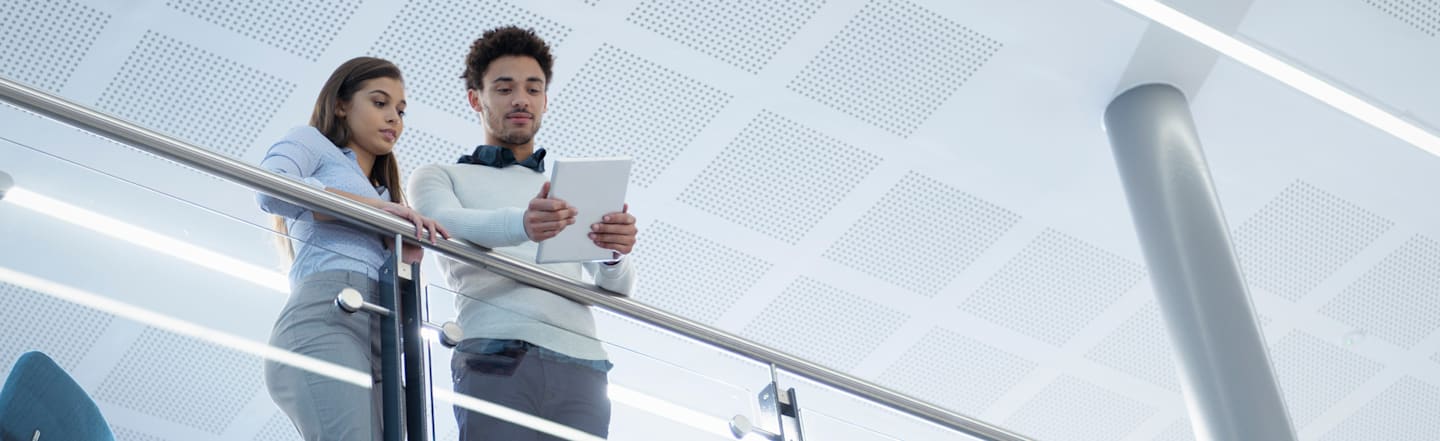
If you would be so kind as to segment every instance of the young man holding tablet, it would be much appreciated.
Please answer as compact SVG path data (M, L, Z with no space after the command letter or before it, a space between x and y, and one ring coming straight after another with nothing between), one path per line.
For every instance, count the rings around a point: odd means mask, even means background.
M635 284L634 264L624 259L636 242L635 218L623 210L605 214L599 223L575 226L577 211L563 200L548 198L549 184L545 177L545 150L534 148L534 139L548 104L547 92L553 61L548 45L531 30L504 26L487 32L470 47L465 73L469 101L485 126L485 143L455 164L431 164L415 170L410 181L411 199L416 209L440 222L452 235L519 259L534 262L537 244L568 228L587 228L596 246L613 250L614 261L546 264L547 269L579 279L584 269L592 274L599 287L627 296ZM607 373L611 366L595 333L594 319L587 306L474 266L438 256L450 287L458 292L459 321L465 336L451 359L455 391L489 401L603 437L607 436L611 409L607 394ZM530 429L485 415L456 408L462 440L546 439Z

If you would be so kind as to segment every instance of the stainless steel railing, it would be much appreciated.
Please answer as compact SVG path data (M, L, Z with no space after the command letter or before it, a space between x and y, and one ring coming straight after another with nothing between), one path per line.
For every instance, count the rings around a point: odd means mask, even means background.
M987 440L1020 441L1027 439L995 426L898 393L722 331L608 292L513 258L456 240L447 240L434 244L419 242L415 243L471 264L483 266L499 274L585 304L590 304L767 364L823 385L843 391L947 428ZM243 185L255 190L331 215L380 234L403 236L414 242L414 227L398 218L347 199L304 185L254 166L10 80L0 77L0 99L22 108Z

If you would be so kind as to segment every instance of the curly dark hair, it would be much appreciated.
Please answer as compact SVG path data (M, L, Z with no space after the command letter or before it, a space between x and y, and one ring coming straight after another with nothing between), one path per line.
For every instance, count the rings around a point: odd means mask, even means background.
M537 35L533 29L524 29L517 26L503 26L484 32L482 36L473 43L466 58L466 68L462 76L468 89L483 90L483 77L491 62L498 58L506 56L529 56L536 60L544 73L547 87L551 79L554 59L551 54L549 45Z

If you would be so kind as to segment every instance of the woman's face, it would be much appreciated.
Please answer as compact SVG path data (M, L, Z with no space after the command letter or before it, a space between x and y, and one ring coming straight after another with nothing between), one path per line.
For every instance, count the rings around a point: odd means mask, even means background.
M395 78L375 78L362 82L357 92L346 102L342 102L337 114L343 117L351 135L347 148L366 151L374 156L390 154L404 127L403 118L406 105L403 83Z

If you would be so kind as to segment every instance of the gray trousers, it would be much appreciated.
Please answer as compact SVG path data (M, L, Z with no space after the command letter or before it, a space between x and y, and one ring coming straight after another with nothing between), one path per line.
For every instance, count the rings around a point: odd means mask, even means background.
M452 355L452 374L456 392L502 405L518 411L543 418L603 438L608 436L611 408L607 393L608 375L605 371L565 360L569 357L544 356L539 348L524 342L513 341L520 344L498 345L478 353L463 351L471 340L467 340ZM483 414L456 407L455 413L460 430L460 441L536 441L561 439Z
M285 364L267 361L265 365L265 380L271 398L289 417L305 440L381 440L380 358L379 319L367 313L346 314L335 305L336 295L346 287L355 288L370 302L377 302L379 283L364 274L347 271L326 271L309 276L298 284L274 326L270 340L272 346L369 373L377 383L369 389Z

